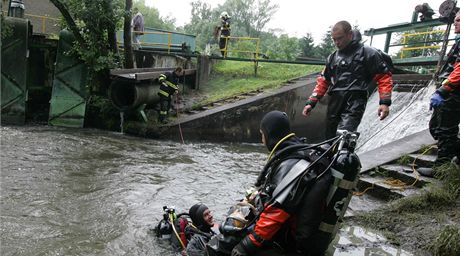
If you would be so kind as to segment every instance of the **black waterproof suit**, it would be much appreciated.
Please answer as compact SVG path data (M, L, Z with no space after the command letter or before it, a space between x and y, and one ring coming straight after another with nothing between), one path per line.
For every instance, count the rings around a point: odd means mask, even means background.
M307 103L313 106L327 93L330 95L327 114L326 133L326 139L332 138L336 136L337 129L345 130L353 132L357 130L363 116L367 102L369 84L374 80L378 85L380 100L379 104L391 106L392 76L389 67L382 55L377 49L366 45L360 42L361 36L356 32L354 38L345 49L334 51L328 58L326 66L321 75L317 80L317 84Z
M321 153L317 149L303 150L292 149L303 142L293 134L289 134L289 126L287 117L283 118L281 112L273 111L266 115L262 121L261 128L266 136L266 145L274 154L257 179L256 186L260 186L259 193L264 208L251 231L235 248L232 255L272 255L273 243L276 243L281 254L286 253L293 255L314 255L318 253L314 243L314 236L322 219L326 204L326 197L332 181L332 177L329 171L318 177L326 168L331 161L326 157L320 158ZM314 167L308 169L310 163L318 159ZM301 177L290 182L292 177ZM282 128L285 123L285 129Z
M449 53L447 61L440 73L439 78L446 81L447 79L448 83L444 82L444 85L437 89L438 93L441 94L444 99L443 104L438 108L434 109L429 125L430 132L434 139L438 140L438 155L435 164L439 165L449 161L456 155L460 160L460 139L458 138L460 118L460 38L456 37L456 42Z

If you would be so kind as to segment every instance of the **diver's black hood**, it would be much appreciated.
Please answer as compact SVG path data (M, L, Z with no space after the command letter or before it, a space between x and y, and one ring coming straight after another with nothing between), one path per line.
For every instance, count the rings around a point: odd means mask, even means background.
M204 221L203 216L204 211L208 209L206 205L199 203L194 205L189 209L189 215L194 225L199 229L204 232L209 232L211 227Z
M263 132L265 137L267 147L270 152L279 141L287 135L291 133L289 121L286 112L276 111L271 111L264 116L260 124L260 128Z
M362 45L361 40L362 40L362 36L359 30L353 30L352 33L353 33L353 37L349 44L343 49L338 51L341 53L346 53L354 50Z

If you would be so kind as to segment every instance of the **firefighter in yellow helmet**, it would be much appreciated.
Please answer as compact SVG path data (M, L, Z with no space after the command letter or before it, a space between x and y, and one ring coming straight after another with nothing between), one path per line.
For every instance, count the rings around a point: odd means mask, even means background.
M158 121L163 124L167 122L166 117L167 119L169 109L171 108L171 101L172 95L178 93L179 89L177 85L180 77L184 71L181 67L177 67L173 72L168 72L160 75L158 79L160 85L160 89L158 93L160 97L160 109Z
M221 25L217 28L220 32L219 47L223 58L227 56L227 47L231 29L230 28L230 17L226 11L222 12L220 16L221 20Z

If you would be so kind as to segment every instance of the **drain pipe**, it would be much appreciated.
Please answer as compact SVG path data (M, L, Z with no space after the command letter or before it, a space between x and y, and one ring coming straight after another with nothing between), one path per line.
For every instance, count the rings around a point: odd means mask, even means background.
M109 97L116 108L123 112L130 111L137 109L143 105L147 106L157 104L160 100L158 93L159 89L159 85L150 83L137 83L132 81L120 80L115 79L111 84L109 88Z

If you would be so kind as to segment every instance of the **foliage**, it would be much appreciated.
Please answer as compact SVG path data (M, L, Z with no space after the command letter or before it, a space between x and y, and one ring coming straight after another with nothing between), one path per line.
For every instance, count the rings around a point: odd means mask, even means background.
M460 197L460 168L457 164L447 163L435 168L436 172L436 177L444 181L443 186L443 188L455 198L456 198Z
M439 27L431 27L427 28L423 28L405 32L406 33L396 33L396 40L395 44L402 44L404 48L420 48L418 49L407 50L401 49L397 55L402 58L414 57L427 56L435 56L439 55L441 48L436 48L436 46L440 46L442 42L444 34L441 31Z
M216 9L212 10L211 9L210 5L199 0L191 3L192 7L191 14L192 12L192 18L190 23L185 25L184 28L185 32L191 34L196 35L196 46L199 51L204 49L206 44L213 42L213 43L217 43L217 39L214 36L214 31L215 27L219 25L218 20L219 14Z
M11 25L11 24L5 22L4 15L2 11L0 15L1 21L1 40L3 40L7 38L12 35L13 31Z
M153 28L166 30L173 31L175 30L175 24L176 20L175 18L170 16L162 17L161 17L159 12L157 8L153 7L146 6L145 1L146 0L138 0L133 2L133 10L136 6L139 10L141 14L142 12L144 19L144 23L145 27L149 27Z
M212 75L208 83L200 88L203 94L209 97L200 103L201 105L253 91L265 90L277 88L287 81L294 77L298 77L317 72L322 68L319 66L310 66L290 64L266 63L259 63L257 77L254 76L254 63L231 61L222 61L213 66Z
M274 59L295 60L297 56L301 55L301 50L298 39L294 37L289 37L288 35L284 34L277 39L279 40L273 40L269 46L268 47L267 55L271 58Z
M317 50L319 56L323 58L327 58L331 53L335 51L335 46L332 39L332 27L330 27L330 28L323 36L322 41L318 47Z
M238 26L244 29L245 35L251 37L258 37L266 25L270 20L273 14L278 10L279 6L275 4L271 4L269 0L227 0L223 5L218 7L221 10L226 10L230 15L233 23Z
M406 155L401 156L397 161L398 164L401 165L409 165L411 162L411 158L410 156L406 154Z
M434 255L438 256L447 255L460 255L460 227L453 225L449 225L443 228L443 229L436 239L431 243L430 248Z
M307 35L299 39L299 46L302 52L302 56L311 57L319 57L318 54L317 50L314 44L314 40L311 33L307 33Z
M83 1L75 0L52 0L51 2L58 8L66 21L65 27L72 31L77 39L71 52L76 55L87 64L90 69L91 79L91 85L89 87L91 91L97 91L101 90L95 86L103 83L94 81L95 78L101 77L101 73L108 69L120 66L120 57L118 54L116 46L115 29L120 26L123 14L123 0L117 0L112 1L108 0L87 0Z

